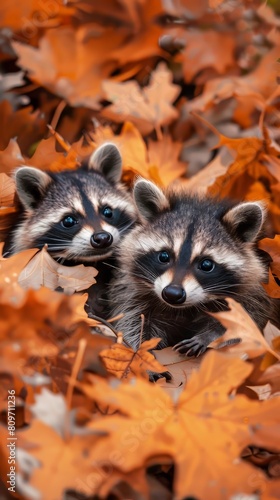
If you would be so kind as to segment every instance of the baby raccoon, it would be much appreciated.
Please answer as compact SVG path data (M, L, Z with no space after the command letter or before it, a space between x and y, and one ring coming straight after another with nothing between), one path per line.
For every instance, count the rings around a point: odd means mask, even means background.
M273 301L267 295L261 283L268 279L268 255L257 249L256 242L260 239L265 219L265 210L261 202L234 203L228 200L219 201L206 197L174 192L164 193L150 181L140 180L135 185L134 196L142 221L142 225L138 225L125 238L120 245L119 254L120 269L114 280L110 293L113 309L112 315L125 314L117 323L117 329L123 332L125 340L134 348L139 347L140 319L141 312L145 317L143 341L153 337L162 337L159 347L173 346L176 351L189 356L202 354L212 341L224 333L225 329L219 322L207 313L227 309L225 297L232 297L244 307L261 330L273 313Z
M122 161L119 151L115 145L110 143L105 143L93 153L87 164L75 170L65 171L58 173L46 172L30 167L22 167L16 170L15 175L16 189L21 208L19 221L11 235L11 240L6 249L8 254L15 253L33 247L41 248L46 244L52 257L64 263L92 263L110 257L123 235L133 224L136 219L136 212L134 204L129 195L119 182L121 177Z

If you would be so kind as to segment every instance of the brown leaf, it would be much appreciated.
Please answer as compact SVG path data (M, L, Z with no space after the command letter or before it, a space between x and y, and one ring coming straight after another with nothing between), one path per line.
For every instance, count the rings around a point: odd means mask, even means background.
M193 374L185 389L175 404L157 384L148 384L144 379L137 379L128 383L112 384L92 376L92 384L78 386L95 401L112 405L119 413L108 416L101 421L90 424L90 428L103 431L110 434L98 439L93 452L95 459L102 463L106 461L119 469L128 473L143 464L159 462L161 456L170 457L175 461L175 473L174 494L180 498L191 496L198 498L214 498L218 500L231 497L241 491L248 494L255 491L255 486L248 481L248 477L254 469L237 459L247 444L275 448L275 441L280 425L277 399L260 402L249 400L243 396L228 397L229 392L243 381L252 369L245 362L211 351L205 358L198 373ZM203 480L201 482L201 453L204 457ZM135 433L135 429L139 429L139 433Z
M149 140L148 145L148 152L150 165L150 173L153 167L156 168L156 174L159 179L157 183L165 187L166 187L186 173L186 165L178 160L178 158L182 148L182 144L178 142L173 142L170 135L162 137L162 140L156 142Z
M125 122L122 128L120 135L114 135L113 131L108 127L99 127L92 136L96 145L102 144L106 140L113 142L120 148L123 160L124 177L126 180L129 175L140 175L157 183L162 186L166 186L184 173L186 168L184 164L178 160L179 153L181 148L181 143L173 142L170 136L165 136L159 141L150 141L147 148L145 142L136 126L129 122Z
M93 447L97 437L89 431L81 436L61 436L50 427L39 420L34 420L29 428L18 434L19 441L18 446L26 450L35 460L35 467L33 464L31 483L32 487L43 495L44 500L54 500L54 498L61 498L65 489L71 488L83 494L90 495L94 490L94 475L100 471L94 467L89 458L89 450ZM24 463L19 461L19 470L24 471ZM47 448L50 453L45 453ZM67 475L64 474L67 469Z
M1 132L0 141L0 149L3 150L9 146L9 142L15 137L18 145L23 153L27 153L30 146L38 140L46 131L46 123L39 110L34 111L30 105L17 111L13 111L11 104L7 101L2 101L0 104L0 128ZM18 165L20 163L14 164L14 159L12 158L8 161L9 167ZM16 146L11 144L10 146L13 151ZM19 151L19 162L21 160Z
M1 169L2 172L10 173L13 169L22 165L26 162L25 161L21 153L21 151L17 142L17 140L12 138L13 139L10 139L8 144L6 148L2 151L0 151L0 155Z
M143 342L138 350L136 351L122 344L114 344L108 349L101 352L100 356L108 371L119 379L130 378L139 375L145 378L149 378L147 371L162 372L166 370L155 358L149 351L157 345L160 339L154 338L153 339Z
M268 367L264 372L258 379L257 383L261 385L264 384L269 384L271 388L272 393L279 392L280 392L280 363L276 363Z
M163 378L156 382L160 385L169 393L173 390L179 387L183 388L189 379L193 371L197 371L202 361L203 355L195 358L187 358L175 352L172 347L168 347L160 350L154 350L153 352L156 358L164 367L164 371L170 372L172 376L172 380L167 382Z
M0 173L0 207L13 207L14 201L15 189L15 185L14 180L9 177L4 173Z
M71 149L71 154L69 154L69 151L64 153L56 151L56 140L54 136L52 136L47 139L40 141L32 157L26 161L28 165L44 170L58 172L65 169L73 169L77 167L77 153Z
M21 272L18 278L19 284L24 288L30 288L37 289L43 286L55 291L59 286L63 289L65 293L72 294L75 292L84 290L96 282L94 278L98 272L94 267L87 267L82 264L70 267L61 265L51 257L47 251L47 246L35 254Z
M175 58L183 64L183 71L184 77L187 82L191 82L200 71L209 68L214 68L217 73L222 74L231 67L235 65L234 52L236 46L236 42L232 35L211 30L201 31L202 30L192 31L175 31L176 36L183 40L186 46L186 48Z
M26 292L20 286L18 282L18 277L21 271L24 267L36 253L39 250L35 249L29 249L24 251L19 254L14 255L7 259L2 257L3 243L0 246L0 251L1 255L0 260L0 303L13 305L14 307L22 305L23 301L24 301L26 296Z
M9 303L0 304L0 339L1 355L3 359L13 360L13 368L14 372L22 375L29 367L38 371L40 369L40 360L57 355L62 346L78 329L81 323L85 323L84 330L86 329L86 323L82 320L86 318L86 314L80 315L77 311L80 307L84 305L84 297L77 295L69 297L61 293L53 292L46 288L42 288L39 290L30 290L26 292L20 303L14 306L11 302Z
M44 36L40 39L38 49L18 42L12 42L13 47L19 58L18 64L27 70L30 78L35 82L45 87L52 92L60 96L73 106L85 106L91 109L99 109L101 96L101 81L109 76L116 67L116 63L109 60L111 50L123 40L123 35L116 30L110 29L104 30L100 28L95 31L94 36L84 38L83 27L76 29L69 26L65 26L46 31Z
M235 95L240 96L248 96L255 95L263 104L263 98L269 97L273 93L277 87L277 77L279 70L277 63L279 55L279 47L273 47L261 60L255 70L244 76L228 76L221 78L215 78L210 80L205 84L204 91L201 95L189 102L187 107L188 111L195 110L205 110L209 106L217 105L221 101L228 99ZM262 78L265 73L267 78Z
M274 273L279 280L280 278L280 235L276 235L273 239L269 238L266 238L260 241L258 245L260 249L264 250L266 252L270 255L272 259L272 263L270 265L273 275Z
M160 63L151 75L150 84L142 89L139 86L136 81L131 81L123 83L117 83L108 80L103 83L105 98L114 103L102 111L103 116L119 123L128 120L135 124L143 135L147 135L155 129L159 131L160 126L170 124L178 115L178 111L170 104L178 97L180 90L179 86L172 84L172 75L164 63Z
M67 16L75 12L74 8L64 4L63 0L56 0L55 8L52 4L43 4L38 0L26 0L23 2L13 2L12 4L7 0L3 0L1 3L0 12L1 26L11 28L15 30L19 30L21 36L27 39L27 40L36 36L41 28L55 26L61 22L60 16Z
M235 345L229 345L224 348L227 352L244 355L245 353L250 358L256 357L268 352L275 358L280 360L280 356L272 349L265 339L262 333L258 328L256 324L242 306L237 302L230 298L226 298L230 309L229 311L221 311L217 313L211 313L211 316L213 316L221 322L227 329L223 335L211 343L209 346L218 349L222 347L224 342L235 339L239 339L239 343Z

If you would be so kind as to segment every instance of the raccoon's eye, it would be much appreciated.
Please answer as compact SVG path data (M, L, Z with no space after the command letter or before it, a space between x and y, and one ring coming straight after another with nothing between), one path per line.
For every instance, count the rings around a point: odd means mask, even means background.
M113 216L113 211L111 207L109 206L107 206L102 209L102 213L104 216L104 217L108 218L112 218Z
M64 217L61 222L62 226L66 228L70 228L74 226L74 225L78 223L78 222L73 216L69 215L65 217Z
M212 260L208 259L203 259L199 264L199 269L203 271L208 273L212 271L215 267L215 263Z
M170 256L168 252L167 251L163 251L158 254L158 260L162 263L169 263L170 261Z

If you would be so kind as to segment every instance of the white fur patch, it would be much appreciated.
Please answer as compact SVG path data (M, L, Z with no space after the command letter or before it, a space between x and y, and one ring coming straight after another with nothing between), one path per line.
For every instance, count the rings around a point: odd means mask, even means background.
M174 238L173 243L173 249L176 257L178 257L182 246L184 241L184 239L182 238Z
M75 211L80 214L84 216L86 216L86 213L83 205L81 200L79 198L75 197L72 201L72 206ZM70 210L71 212L71 207Z
M31 239L35 239L36 238L40 235L42 235L48 231L53 225L55 222L59 222L61 220L68 214L69 214L70 210L65 207L57 209L56 208L55 212L48 213L46 212L42 218L37 220L36 219L36 224L31 225L28 229Z
M107 205L111 207L113 209L117 209L125 211L127 213L134 218L135 218L135 208L132 203L120 197L115 197L115 199L112 195L109 201L108 198L101 198L99 201L98 205L101 207Z
M194 241L192 247L191 260L192 262L195 258L203 255L203 253L207 253L208 252L208 248L207 251L205 247L205 242L198 240L199 241Z
M165 287L172 283L173 277L173 273L170 268L163 274L157 278L156 279L154 283L154 288L157 295L162 299L162 292Z
M197 281L193 276L187 276L183 282L182 284L184 289L185 289L186 295L186 300L184 304L185 305L194 305L205 300L206 295L203 289Z
M146 235L143 237L142 233L138 239L136 236L134 240L133 238L133 247L137 249L142 250L147 253L151 251L159 251L165 248L169 249L170 245L170 244L167 239L165 239L161 237L157 237L156 233L152 236Z
M218 264L224 264L229 269L236 269L237 267L241 267L245 264L245 260L242 256L237 254L237 252L232 252L227 248L218 248L214 249L208 248L210 249L206 249L205 253L210 257Z

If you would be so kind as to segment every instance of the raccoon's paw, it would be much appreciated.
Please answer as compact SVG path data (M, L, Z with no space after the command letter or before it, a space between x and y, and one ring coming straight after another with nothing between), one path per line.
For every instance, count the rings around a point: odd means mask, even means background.
M155 382L161 378L165 378L167 382L172 380L172 375L167 371L159 373L158 372L148 371L149 377L149 381L151 382Z
M208 343L206 345L205 340L204 340L198 336L196 336L190 339L186 339L180 342L173 347L173 350L181 354L184 354L189 357L195 356L197 357L204 353L206 351Z

